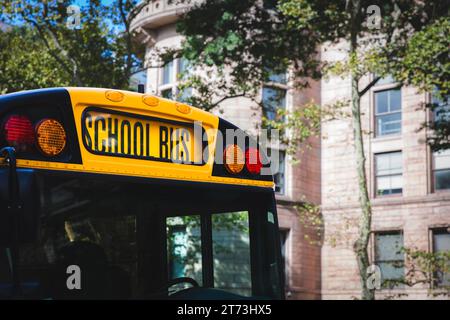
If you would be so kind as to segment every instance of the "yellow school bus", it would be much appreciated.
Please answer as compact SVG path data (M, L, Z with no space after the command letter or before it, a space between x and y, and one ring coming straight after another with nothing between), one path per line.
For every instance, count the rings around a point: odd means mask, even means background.
M188 299L283 298L283 272L272 174L262 173L271 166L267 156L250 137L230 123L212 114L188 105L147 94L109 89L87 88L51 88L0 95L0 299Z

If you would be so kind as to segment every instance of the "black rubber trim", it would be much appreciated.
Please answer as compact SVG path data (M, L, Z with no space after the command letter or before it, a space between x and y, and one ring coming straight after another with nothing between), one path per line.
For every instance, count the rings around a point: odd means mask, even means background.
M62 170L18 168L18 170L22 169L31 170L38 174L42 174L54 176L81 177L93 178L112 182L116 181L123 182L133 182L145 184L157 184L167 186L167 185L187 187L196 187L221 190L248 191L253 191L265 193L272 193L275 191L270 187L266 187L242 185L229 184L210 182L187 181L183 180L167 179L142 177L118 175L114 174L94 173L86 172L70 171Z

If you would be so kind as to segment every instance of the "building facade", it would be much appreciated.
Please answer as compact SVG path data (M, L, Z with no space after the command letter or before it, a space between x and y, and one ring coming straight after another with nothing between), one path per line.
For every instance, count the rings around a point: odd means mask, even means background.
M419 130L422 124L434 116L420 106L431 99L430 94L419 93L413 87L402 87L392 79L381 79L362 99L363 128L370 196L373 204L373 215L370 254L371 263L379 265L383 279L396 279L405 273L405 267L401 266L404 256L399 249L403 247L432 251L450 250L450 152L433 154L426 143L427 130ZM360 296L360 286L356 259L352 248L357 232L359 205L351 118L342 118L323 122L321 137L310 141L311 148L299 154L300 164L293 164L280 146L280 169L276 176L277 205L285 265L287 297L293 299L347 299ZM160 0L151 3L141 11L131 26L137 33L136 40L146 45L147 69L146 92L178 100L195 93L179 87L181 80L180 76L186 68L185 60L177 59L162 66L155 59L155 52L162 48L178 48L183 39L176 31L175 24L180 15L190 8L190 4L177 4L169 0ZM280 96L277 106L291 109L312 100L323 105L350 98L350 79L337 77L311 83L310 88L298 92L285 84L285 76L276 75L276 86L263 86L260 93L264 105L271 106L271 97ZM235 98L223 101L215 112L230 122L251 133L261 124L262 112L250 99ZM300 221L295 206L303 201L320 205L324 223L324 240L321 247L305 239L306 230ZM402 287L379 290L378 297L407 293L409 298L427 298L430 288L426 284L412 288ZM344 51L337 47L322 48L321 57L325 60L343 59ZM448 284L449 278L443 275L440 284ZM370 82L371 76L362 81Z
M450 251L450 152L432 153L426 141L428 131L421 128L422 124L433 119L433 114L422 105L432 99L431 94L419 93L416 88L400 85L390 77L380 80L361 100L367 178L369 183L369 194L372 202L373 214L369 255L372 263L380 267L382 280L398 279L408 271L408 266L401 266L405 258L400 248L418 249L430 252ZM359 214L358 187L356 172L351 119L347 118L322 123L322 212L325 224L325 239L322 249L322 298L327 299L346 299L360 296L360 287L357 264L352 248L356 235L356 227ZM321 94L323 104L333 103L336 99L350 99L350 79L332 78L322 81ZM400 286L378 290L378 298L406 293L408 298L427 298L431 286L423 284L412 287ZM322 49L322 58L330 61L344 59L343 51L337 46ZM445 275L438 285L449 285L449 275ZM372 79L368 76L362 82L369 83Z
M283 149L279 147L280 157L279 172L275 175L276 183L276 195L278 202L277 209L278 213L286 275L286 296L291 299L320 299L320 247L308 240L304 236L305 231L299 220L295 206L304 200L316 204L320 204L320 139L311 140L312 149L300 154L302 166L293 165ZM136 40L146 45L146 61L147 71L146 92L177 100L182 100L187 96L193 93L188 89L181 90L179 86L182 80L181 76L186 70L186 62L182 59L176 59L162 66L154 53L163 48L179 48L183 39L176 31L175 24L180 15L190 8L190 4L181 4L168 0L159 0L151 3L143 9L133 22L132 27L137 33ZM213 112L251 134L255 134L261 126L262 118L262 111L260 107L249 99L245 98L226 99ZM275 96L279 99L276 103L278 107L291 108L295 105L299 105L312 99L320 101L319 83L314 84L308 92L300 94L289 88L286 82L287 75L274 75L270 85L261 88L261 98L269 110Z

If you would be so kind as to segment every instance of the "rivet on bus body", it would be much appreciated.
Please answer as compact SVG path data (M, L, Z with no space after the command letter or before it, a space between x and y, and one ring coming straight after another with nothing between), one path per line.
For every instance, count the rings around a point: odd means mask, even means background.
M106 91L105 95L108 100L115 102L119 102L123 100L124 98L124 94L121 92L113 90L109 90L107 91Z
M187 104L176 103L176 107L179 112L185 114L186 114L190 113L191 109L190 106L186 105Z
M142 99L145 104L152 107L155 107L159 105L159 99L153 96L144 95Z

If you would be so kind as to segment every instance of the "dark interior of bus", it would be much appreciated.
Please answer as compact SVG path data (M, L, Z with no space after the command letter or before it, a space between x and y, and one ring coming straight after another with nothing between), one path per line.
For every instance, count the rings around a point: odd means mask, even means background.
M18 252L19 260L20 293L24 298L55 299L223 299L261 298L276 299L282 298L283 278L278 245L277 220L272 192L243 187L173 182L168 181L138 182L111 176L100 178L88 175L82 177L42 172L35 175L34 194L38 196L36 234L31 241L21 241ZM10 298L11 280L10 251L5 246L0 253L0 298Z

